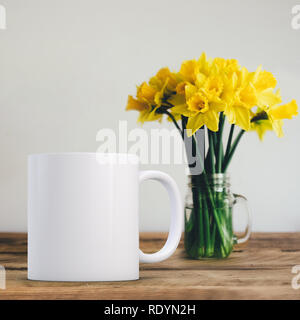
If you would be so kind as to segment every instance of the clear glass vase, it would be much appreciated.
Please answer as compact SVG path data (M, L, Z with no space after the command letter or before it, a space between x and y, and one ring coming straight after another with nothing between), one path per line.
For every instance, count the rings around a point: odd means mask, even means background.
M229 256L233 249L234 243L242 243L247 241L251 232L251 218L246 199L245 197L231 193L229 175L225 174L215 174L209 175L205 174L189 176L188 192L185 201L185 238L184 236L185 249L189 257L196 259L209 258L225 258ZM245 211L248 217L248 222L246 230L243 236L239 238L234 235L232 219L234 207L238 202L242 204Z

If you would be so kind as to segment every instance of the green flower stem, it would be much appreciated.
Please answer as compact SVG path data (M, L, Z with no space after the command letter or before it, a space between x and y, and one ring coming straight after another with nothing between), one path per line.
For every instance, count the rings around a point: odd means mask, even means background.
M234 132L235 126L234 124L231 124L229 136L228 138L226 150L224 160L227 158L230 152L232 140Z
M216 209L214 197L213 193L208 183L206 174L202 175L204 176L205 186L206 184L205 190L207 194L208 198L210 202L214 217L217 227L219 233L221 238L222 245L225 247L225 243L223 238L222 236L223 232L219 216L218 215L218 210Z
M203 213L204 209L203 204L203 200L204 198L201 193L198 193L199 201L199 210L198 214L199 216L199 223L200 229L199 238L200 250L199 255L201 256L205 255L205 233L204 228Z
M209 146L209 156L211 172L212 173L214 174L215 172L214 158L215 158L214 146L213 133L209 130L208 129Z
M166 110L164 110L164 112L162 113L164 113L171 119L175 126L179 131L183 139L184 135L184 129L179 126L176 120L172 114Z
M186 117L182 115L181 116L182 126L182 130L186 129L187 121L188 121L187 117Z
M220 118L218 134L217 139L217 144L216 163L216 171L217 173L221 173L222 169L222 164L224 155L223 154L223 144L222 140L224 124L225 117L222 111L220 114Z
M211 152L208 148L207 155L205 158L205 169L207 173L208 171L208 173L212 171L211 164L213 163L213 159L211 157ZM211 148L210 145L209 148Z
M202 219L201 214L202 208L202 204L201 193L198 192L197 183L196 184L197 175L196 177L195 175L191 177L192 181L192 187L193 205L194 203L193 210L194 218L195 223L194 225L195 241L194 245L195 249L200 251L195 252L196 256L203 256L204 254L203 245L204 247L204 239Z
M226 172L227 169L235 151L242 137L245 132L245 130L240 130L240 131L232 145L230 152L227 158L225 159L223 167L223 172Z
M212 222L213 224L211 236L211 246L212 254L215 250L215 246L216 230L216 223Z
M207 204L206 199L207 198L203 197L203 217L205 228L205 241L206 245L205 248L206 252L206 256L209 256L213 254L213 250L211 246L210 231L210 225L208 208Z
M211 136L212 134L212 137L213 145L212 145L214 152L215 157L217 153L217 139L216 132L210 131L209 129Z

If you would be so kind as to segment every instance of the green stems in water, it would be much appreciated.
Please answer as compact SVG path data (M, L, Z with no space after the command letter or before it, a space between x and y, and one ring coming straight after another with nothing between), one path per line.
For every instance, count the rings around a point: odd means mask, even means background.
M216 190L212 181L208 181L207 173L200 176L191 176L192 182L191 188L192 192L193 202L192 206L187 209L191 211L189 215L185 220L186 224L185 233L185 247L189 256L196 259L213 257L220 258L224 258L228 256L232 250L233 240L233 236L230 231L231 229L231 214L227 214L230 210L227 194Z
M231 212L231 208L227 206L227 194L218 190L219 187L212 184L210 175L217 173L219 174L226 172L238 145L245 131L241 130L234 140L234 135L235 125L231 125L225 152L223 146L223 133L225 125L225 116L221 111L220 116L219 129L216 133L208 129L207 130L209 146L205 159L202 159L199 150L196 137L194 136L188 138L192 144L192 149L199 163L203 164L204 170L200 175L191 175L192 204L188 207L189 213L186 217L185 221L186 225L185 234L185 248L190 257L198 259L205 257L211 257L224 258L228 256L232 249L233 242ZM180 133L183 139L187 137L184 130L186 129L188 118L183 116L181 120L181 127L169 110L164 110L164 113L169 116Z

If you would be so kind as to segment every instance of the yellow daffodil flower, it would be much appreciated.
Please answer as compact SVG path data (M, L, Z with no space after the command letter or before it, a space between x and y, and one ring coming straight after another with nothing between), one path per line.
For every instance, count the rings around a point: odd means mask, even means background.
M292 119L292 117L298 115L298 107L296 101L292 100L291 102L280 106L276 105L270 107L266 107L263 109L258 109L256 114L254 114L251 120L251 130L255 130L258 134L260 139L263 140L266 131L271 130L275 132L278 137L283 137L283 130L282 128L284 119Z
M208 76L211 68L211 61L207 60L204 52L199 59L198 61L194 59L195 60L188 60L183 62L180 69L179 74L182 79L182 81L188 82L192 84L195 84L200 75Z
M188 60L183 62L178 73L172 72L166 67L161 69L150 79L148 83L144 82L137 88L136 98L129 96L126 109L140 111L139 122L161 120L165 113L171 121L187 118L187 128L194 133L204 125L212 131L218 131L219 125L219 113L223 112L229 123L239 126L243 131L256 130L261 140L267 130L273 130L279 136L283 135L282 127L284 119L290 119L297 114L297 104L295 100L285 105L280 105L282 101L279 89L275 90L277 82L274 76L260 66L254 72L250 72L244 67L240 67L238 60L220 58L207 59L205 52L198 59Z
M156 75L150 79L149 84L153 87L157 89L159 91L164 87L171 92L174 92L178 83L176 74L171 72L168 68L163 68L158 71Z
M216 101L210 101L209 98L205 93L205 91L200 89L195 86L191 85L187 85L185 88L185 92L186 100L187 101L185 110L182 110L182 114L189 117L187 125L187 129L191 129L193 135L201 127L205 124L208 128L213 131L218 131L219 112L222 111L222 106L214 102Z
M152 87L145 82L137 88L137 100L131 96L128 97L128 100L126 110L135 110L140 112L140 115L137 121L141 122L159 120L163 117L161 114L155 114L156 107L157 109L155 99L157 102L160 92L158 92Z
M155 109L152 109L150 105L146 102L136 99L129 95L126 110L135 110L140 112L140 115L138 119L138 122L153 121L157 120L161 120L162 116L161 114L157 114L155 113Z
M257 98L257 104L260 108L266 105L272 105L281 103L281 99L280 92L278 89L275 93L274 90L277 82L275 78L270 72L260 70L263 68L260 65L255 72L250 74L250 79L249 79L253 85L255 89Z
M146 103L151 106L154 102L155 96L157 91L151 86L144 82L137 88L137 99Z
M189 61L184 61L182 64L179 72L182 77L186 82L195 83L197 76L198 69L198 65L196 60L187 60Z
M246 131L250 129L250 112L251 108L255 106L257 102L256 93L255 89L252 84L249 80L249 72L244 68L238 72L234 72L231 77L225 75L224 86L224 92L222 97L226 102L224 113L227 117L228 121L232 124L236 124Z
M226 59L228 60L221 58L215 58L214 60L213 58L211 74L215 74L220 75L218 74L222 73L230 77L231 77L233 73L237 73L240 69L240 67L237 60L233 59Z

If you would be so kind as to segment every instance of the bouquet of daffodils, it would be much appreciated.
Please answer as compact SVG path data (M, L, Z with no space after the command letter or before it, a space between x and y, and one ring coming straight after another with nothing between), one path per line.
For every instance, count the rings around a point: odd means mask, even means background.
M140 111L138 122L152 121L156 120L161 121L164 116L171 120L184 138L185 133L192 139L193 145L197 150L195 134L199 129L206 128L209 144L204 161L202 174L191 177L191 182L193 197L193 216L190 220L190 224L186 222L185 239L186 249L189 255L194 258L205 257L225 257L229 255L233 240L225 232L227 221L223 210L217 210L224 204L224 200L209 182L212 175L225 173L240 141L246 131L256 131L262 140L267 130L274 130L278 137L283 137L283 119L290 119L297 114L297 104L295 100L282 105L280 90L276 88L276 80L272 73L262 70L261 66L255 71L251 72L240 66L237 60L220 58L208 59L204 52L198 60L189 60L182 63L179 72L172 72L167 68L162 68L148 82L143 82L137 89L136 97L129 96L126 109ZM231 124L226 145L223 145L223 131L226 121ZM237 127L239 131L235 132Z

